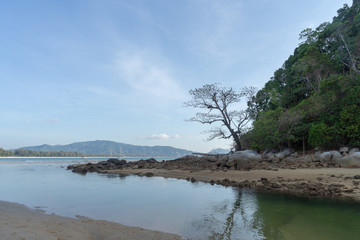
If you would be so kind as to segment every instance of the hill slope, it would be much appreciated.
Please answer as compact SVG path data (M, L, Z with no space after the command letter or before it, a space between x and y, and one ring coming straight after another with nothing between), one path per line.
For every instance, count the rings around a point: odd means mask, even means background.
M75 152L84 153L87 155L125 156L144 157L178 157L187 155L192 153L190 151L176 148L168 146L155 146L151 147L147 146L140 146L121 143L115 142L113 141L99 140L94 141L78 142L66 145L49 145L31 146L20 148L23 149L38 151L52 151L57 152L61 151L66 152Z
M328 148L335 148L343 146L360 146L360 0L353 0L352 6L344 5L337 13L332 22L326 22L314 29L306 29L300 33L300 38L304 41L295 49L293 54L285 61L282 67L275 71L274 76L266 83L264 88L258 91L251 110L254 117L253 129L241 137L245 147L261 150L274 148L291 147L302 149L311 149L315 147Z

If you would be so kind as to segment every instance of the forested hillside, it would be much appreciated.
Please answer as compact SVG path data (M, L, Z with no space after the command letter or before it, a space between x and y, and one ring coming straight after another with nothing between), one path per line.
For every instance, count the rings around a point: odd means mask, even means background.
M295 50L293 54L285 61L282 67L275 71L274 75L256 95L254 99L254 105L251 109L254 117L253 129L241 137L243 146L256 149L292 147L300 149L305 148L309 149L314 147L331 148L347 145L360 146L360 0L354 0L351 7L345 4L338 12L331 23L326 22L314 29L306 29L299 34L302 42Z

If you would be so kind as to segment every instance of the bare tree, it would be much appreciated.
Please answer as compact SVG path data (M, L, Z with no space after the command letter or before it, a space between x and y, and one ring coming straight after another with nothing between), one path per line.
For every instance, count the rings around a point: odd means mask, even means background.
M246 110L240 110L230 109L235 103L239 103L244 98L246 98L248 104L251 102L255 93L255 88L251 87L244 88L239 91L235 91L234 89L221 87L219 83L207 84L200 88L193 89L189 91L192 98L189 102L185 102L185 106L208 110L205 112L199 112L193 117L188 120L190 121L199 122L203 124L213 124L220 123L220 125L207 131L210 135L208 140L212 140L216 138L220 138L227 139L232 138L235 144L235 150L241 150L240 136L244 131L251 118L250 112Z

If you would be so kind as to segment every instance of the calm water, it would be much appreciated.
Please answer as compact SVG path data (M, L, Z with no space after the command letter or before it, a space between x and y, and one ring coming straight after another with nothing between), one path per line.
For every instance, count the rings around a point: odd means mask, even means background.
M307 200L281 195L263 194L248 190L241 190L200 183L193 184L183 180L168 179L157 177L152 178L133 176L123 177L112 174L107 175L94 173L83 175L75 174L64 169L69 162L64 161L44 160L35 161L32 158L32 162L20 161L14 163L4 162L0 163L0 200L4 200L21 203L31 207L41 206L46 212L72 217L79 215L112 221L127 225L162 231L175 233L191 239L290 239L360 239L360 204L333 201Z

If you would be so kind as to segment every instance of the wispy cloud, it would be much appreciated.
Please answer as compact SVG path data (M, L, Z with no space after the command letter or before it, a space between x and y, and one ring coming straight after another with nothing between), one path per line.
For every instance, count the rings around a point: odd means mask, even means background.
M169 68L165 61L159 60L159 57L155 54L146 51L142 51L133 49L132 51L123 51L119 53L115 61L115 68L120 77L121 81L122 81L133 90L142 94L158 97L162 97L174 99L182 97L184 92L171 73L170 66Z
M238 56L242 53L239 45L242 37L246 37L239 34L244 21L244 18L241 13L243 4L242 1L227 1L225 5L222 1L212 0L198 0L199 8L203 11L201 15L203 19L199 27L201 29L193 36L196 41L196 48L202 53L216 58L224 64L232 64Z
M161 134L154 134L150 136L144 137L138 137L138 139L153 140L160 140L177 139L181 137L178 134L171 136L167 134L163 134L165 133Z
M47 123L57 123L61 121L57 118L54 118L46 120Z

